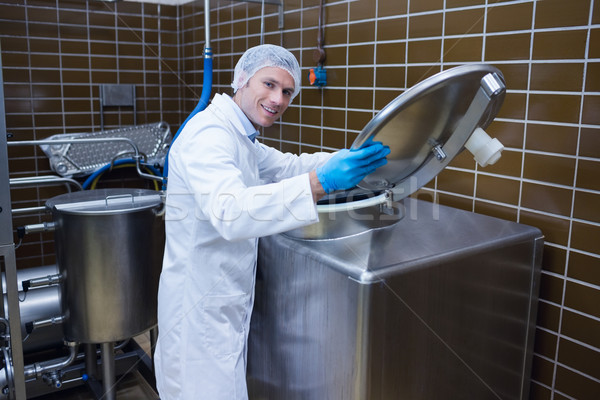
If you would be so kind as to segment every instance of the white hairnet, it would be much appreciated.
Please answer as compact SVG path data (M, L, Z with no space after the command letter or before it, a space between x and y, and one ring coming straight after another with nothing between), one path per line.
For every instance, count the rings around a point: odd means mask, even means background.
M244 87L250 78L259 70L266 67L278 67L288 72L294 80L295 85L291 100L299 93L301 84L301 74L300 67L296 58L291 52L282 47L270 44L266 44L249 48L240 58L235 67L233 81L231 85L235 92L240 88Z

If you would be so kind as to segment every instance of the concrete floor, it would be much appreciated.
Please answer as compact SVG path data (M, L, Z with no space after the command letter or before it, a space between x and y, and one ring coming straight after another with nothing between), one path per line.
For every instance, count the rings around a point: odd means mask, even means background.
M116 385L117 389L116 400L158 400L157 395L139 372L134 371L116 379ZM91 390L85 384L77 387L38 397L34 398L37 400L97 400ZM145 352L149 354L150 346L149 335L147 333L134 338L136 341Z

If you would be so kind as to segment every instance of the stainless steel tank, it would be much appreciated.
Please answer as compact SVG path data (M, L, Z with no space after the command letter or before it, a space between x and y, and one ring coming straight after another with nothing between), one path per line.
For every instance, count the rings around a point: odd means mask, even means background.
M19 306L21 326L21 335L23 339L23 353L28 354L37 351L60 347L64 346L62 323L53 324L36 329L31 332L27 331L27 325L35 321L45 320L63 316L60 301L60 285L55 285L33 288L25 292L22 286L23 281L54 275L59 272L56 264L19 270L17 274L18 292L20 302ZM8 301L6 293L6 286L5 275L2 273L2 290L4 297L4 310L9 314Z
M65 335L68 340L86 343L104 343L127 339L153 327L157 322L157 292L165 240L164 223L162 216L163 200L159 192L137 189L105 189L70 193L58 196L47 201L46 206L51 210L55 224L55 238L57 261L62 278L62 307L66 315Z
M543 239L538 229L516 223L416 200L406 200L406 216L394 225L341 238L322 240L303 240L282 234L260 239L255 302L249 338L248 363L248 386L251 399L323 400L454 399L528 399Z

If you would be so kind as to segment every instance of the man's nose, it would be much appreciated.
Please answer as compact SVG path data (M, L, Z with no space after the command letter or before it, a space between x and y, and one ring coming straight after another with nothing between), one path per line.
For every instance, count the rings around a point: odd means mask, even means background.
M270 99L273 103L277 104L281 104L281 103L283 99L283 95L282 91L276 90L274 90L271 94Z

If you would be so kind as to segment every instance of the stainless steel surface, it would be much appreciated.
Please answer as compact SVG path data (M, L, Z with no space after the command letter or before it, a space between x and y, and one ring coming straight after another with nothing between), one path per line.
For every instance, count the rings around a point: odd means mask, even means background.
M62 308L68 310L65 332L67 339L87 343L116 342L136 335L156 325L156 300L164 243L164 223L162 219L162 201L155 191L135 189L106 189L65 194L49 200L46 205L51 209L56 226L55 235L57 262L63 278L62 291Z
M108 400L116 400L115 374L115 366L114 343L102 343L101 346L102 370L102 375L103 399Z
M13 231L7 148L7 138L2 71L2 63L0 58L0 268L5 270L7 285L7 304L3 311L5 313L11 312L14 317L9 320L10 338L10 349L4 349L5 359L12 359L12 365L5 365L6 369L12 371L9 390L12 397L17 400L26 400L25 382L23 372L24 363L22 347L21 327L17 286L15 250L13 238Z
M251 399L321 400L334 399L378 400L399 399L527 399L543 239L539 230L528 226L406 198L406 216L393 226L339 239L320 241L304 241L278 235L260 239L255 305L249 342L248 382Z
M325 240L355 235L368 230L384 228L394 224L404 217L404 208L402 203L387 203L384 195L382 195L379 202L374 198L349 203L335 204L327 205L330 207L317 206L317 211L319 215L319 222L292 230L285 232L285 235L299 239L314 240ZM362 203L372 203L369 205L362 206Z
M141 125L136 125L90 133L66 134L60 134L49 137L47 141L57 140L56 144L44 144L40 146L50 161L51 168L61 176L79 176L89 174L112 161L117 154L133 154L130 147L124 143L113 142L93 143L78 142L77 139L96 139L125 138L131 140L136 146L139 151L147 157L150 164L157 162L162 164L166 155L171 136L169 125L163 122ZM71 140L72 143L58 143L65 140Z
M368 189L380 189L397 187L399 183L416 174L419 169L425 166L432 171L426 176L420 176L416 183L404 187L397 194L395 201L411 194L408 187L420 188L439 173L461 150L475 128L480 127L484 129L490 124L502 105L505 91L503 77L499 70L491 66L483 64L456 66L426 79L404 92L380 111L364 128L350 148L358 148L368 141L379 141L389 146L391 151L387 164L365 178L358 186Z

